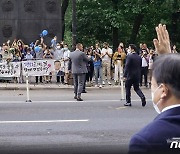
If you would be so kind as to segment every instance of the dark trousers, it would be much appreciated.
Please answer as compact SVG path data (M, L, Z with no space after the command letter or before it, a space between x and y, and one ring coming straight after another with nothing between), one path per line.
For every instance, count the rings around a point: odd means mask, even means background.
M142 92L139 87L139 80L137 79L128 79L130 80L126 80L125 84L126 94L126 101L127 103L131 103L131 86L133 86L134 90L141 99L145 98L144 94Z
M61 79L61 83L64 83L64 76L56 76L57 83L60 83L60 79Z
M86 75L86 81L89 82L90 81L91 83L94 73L94 65L92 69L91 67L90 69Z
M76 96L81 97L81 92L82 94L85 79L85 74L81 73L82 74L73 74L74 88L75 97Z
M36 76L36 83L38 83L38 77L39 79L42 84L42 76Z
M141 74L140 85L142 85L143 77L144 75L144 85L147 86L148 70L148 67L142 67L141 70Z
M81 91L86 91L86 83L87 79L86 81L88 74L87 72L85 75L84 85L83 86L83 90Z

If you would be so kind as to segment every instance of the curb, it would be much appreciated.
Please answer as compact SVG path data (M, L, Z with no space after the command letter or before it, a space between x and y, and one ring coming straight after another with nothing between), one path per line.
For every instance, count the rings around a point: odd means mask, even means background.
M51 90L49 89L56 90L68 90L68 89L72 90L73 88L73 86L56 85L44 85L46 86L39 85L41 86L35 85L29 85L29 89L32 90ZM3 87L1 84L0 90L26 90L26 85L20 86L13 86L7 85L9 86L5 85L7 86L3 85ZM102 88L94 87L88 87L87 85L86 89L101 89L99 90L107 89L105 90L110 89L120 89L120 86L107 86Z

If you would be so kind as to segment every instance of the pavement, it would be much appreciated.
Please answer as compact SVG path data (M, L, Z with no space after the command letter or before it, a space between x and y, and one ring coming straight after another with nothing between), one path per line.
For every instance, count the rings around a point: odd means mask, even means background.
M29 89L32 90L36 90L41 89L39 90L48 89L73 89L73 85L66 85L59 83L54 82L46 84L47 83L41 83L35 84L37 83L33 82L29 84ZM0 83L0 90L25 90L27 87L26 83ZM114 85L113 81L112 84L113 85L107 85L107 84L102 87L102 89L115 89L120 88L120 85ZM86 84L86 88L89 89L99 89L99 87L96 87L93 85ZM147 89L149 88L142 87L143 90L143 88Z
M53 83L43 84L45 83L39 84L31 83L33 84L29 84L29 86L30 90L39 89L73 89L73 85L68 85ZM27 85L25 83L19 84L21 83L0 83L0 90L23 90L27 88ZM106 85L102 88L109 89L119 88L120 86L111 85L109 86L110 85ZM90 89L100 89L97 87L87 85L87 88Z
M29 88L30 90L39 89L43 89L41 90L46 89L70 89L74 87L71 85L66 85L53 83L45 84L44 83L40 84L31 83L30 85L29 83ZM27 87L26 83L0 83L0 90L25 90Z

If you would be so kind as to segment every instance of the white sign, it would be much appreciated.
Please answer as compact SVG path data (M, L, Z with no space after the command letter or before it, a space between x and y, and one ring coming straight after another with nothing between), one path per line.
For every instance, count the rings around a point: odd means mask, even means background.
M6 62L2 62L4 63L0 63L0 77L20 77L20 73L21 67L20 69L21 65L21 62L12 62L8 63Z
M39 76L50 75L50 74L54 69L54 60L49 60L43 59L45 60L34 60L22 61L22 75L25 76L25 75L32 76Z

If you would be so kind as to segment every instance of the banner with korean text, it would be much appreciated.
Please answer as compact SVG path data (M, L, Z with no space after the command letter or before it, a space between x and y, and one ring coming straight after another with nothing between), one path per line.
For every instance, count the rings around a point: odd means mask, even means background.
M39 76L50 75L52 71L53 73L54 69L54 60L48 60L44 59L46 60L34 60L22 61L22 75L24 76L28 75L29 76Z
M1 64L0 62L0 77L20 77L21 66L21 62L8 62L10 63L6 62L2 62Z

